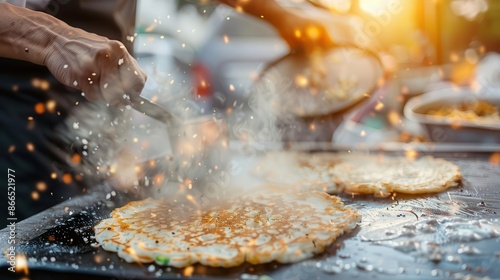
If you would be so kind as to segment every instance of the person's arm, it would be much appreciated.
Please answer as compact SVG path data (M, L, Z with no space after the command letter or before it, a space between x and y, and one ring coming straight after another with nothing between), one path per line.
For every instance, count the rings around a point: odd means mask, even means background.
M239 11L244 12L266 21L276 28L279 33L292 49L300 49L311 52L319 48L328 48L335 45L324 23L309 17L294 13L280 5L274 0L220 0L218 1L232 7Z
M12 58L46 66L53 75L63 84L81 90L90 101L104 101L112 105L123 104L128 104L129 102L124 94L128 94L132 98L139 95L145 85L146 75L140 68L137 62L128 52L122 43L72 27L61 21L47 14L18 7L5 3L0 3L0 57Z

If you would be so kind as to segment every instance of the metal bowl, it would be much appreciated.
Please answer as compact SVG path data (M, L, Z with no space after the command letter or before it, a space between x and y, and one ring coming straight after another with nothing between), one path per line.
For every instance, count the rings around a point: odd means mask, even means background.
M468 87L462 87L460 88L450 88L429 92L409 100L404 109L404 113L405 117L412 121L419 123L426 129L429 139L435 142L464 143L482 143L487 144L500 143L500 123L486 120L462 120L430 115L425 113L431 110L446 107L465 102L485 101L500 108L500 88L484 88L480 90L474 90Z

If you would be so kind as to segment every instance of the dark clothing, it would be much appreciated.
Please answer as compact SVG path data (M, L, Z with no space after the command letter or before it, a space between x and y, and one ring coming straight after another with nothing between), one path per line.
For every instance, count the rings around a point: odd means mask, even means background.
M16 210L14 215L20 220L26 218L82 192L92 179L87 180L70 163L71 156L79 151L75 138L65 123L66 118L88 102L77 91L64 86L57 82L46 68L26 62L0 58L0 171L5 178L0 193L0 204L5 206L0 211L0 228L6 227L7 203L7 172L9 168L15 171ZM126 40L127 36L133 36L134 30L136 2L127 0L96 0L62 1L50 1L44 11L64 21L70 25L113 39L120 40L131 50L131 42ZM47 107L49 100L54 100L56 104L55 108ZM77 101L80 105L75 107Z

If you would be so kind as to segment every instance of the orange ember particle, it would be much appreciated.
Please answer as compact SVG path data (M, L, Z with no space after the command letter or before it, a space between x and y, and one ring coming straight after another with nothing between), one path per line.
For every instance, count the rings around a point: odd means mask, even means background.
M46 102L45 106L48 112L53 113L55 112L56 105L56 101L54 100L50 100Z
M49 82L45 80L41 80L40 85L40 89L45 90L43 91L47 91L50 87L50 86Z
M63 183L68 184L70 184L72 182L72 178L71 174L67 173L65 173L62 177L62 179Z
M500 164L500 152L497 152L493 153L490 157L489 162L492 164L496 165Z
M45 106L42 102L38 102L35 106L35 113L40 114L38 115L45 113Z
M41 83L40 79L36 78L32 79L31 83L34 88L38 88L40 87L40 83Z
M56 179L57 178L57 174L54 172L52 172L51 175L51 179Z
M390 111L387 116L389 123L393 126L395 126L401 123L401 119L399 113L396 111Z
M295 76L295 84L299 87L307 87L309 85L309 81L308 78L303 75L299 74Z
M28 143L27 142L26 147L28 151L33 152L35 149L34 145L32 143Z
M16 148L15 145L11 145L8 150L9 153L13 153L14 152Z
M384 108L384 104L383 103L379 101L376 105L375 108L376 111L379 111L383 109Z
M47 186L45 182L39 181L41 182L37 182L36 187L37 190L41 192L45 191L47 188Z
M94 256L94 261L97 263L101 263L103 261L102 256L101 256L97 254Z
M80 155L75 153L76 154L73 154L71 158L71 162L75 164L79 164L81 161L81 157Z
M153 181L155 185L159 185L163 183L165 178L164 175L160 174L158 174L154 177Z
M34 190L31 194L31 198L36 201L37 200L39 199L39 193L35 191Z
M142 168L140 167L142 166L138 166L138 165L134 167L134 169L136 173L140 173Z

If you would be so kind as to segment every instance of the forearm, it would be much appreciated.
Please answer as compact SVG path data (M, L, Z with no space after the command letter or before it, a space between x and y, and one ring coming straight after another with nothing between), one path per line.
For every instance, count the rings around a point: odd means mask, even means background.
M28 9L18 7L5 3L0 3L0 56L3 57L28 61L37 64L44 65L48 50L58 35L57 32L61 32L61 26L67 26L65 23L49 15L39 12L32 11Z

